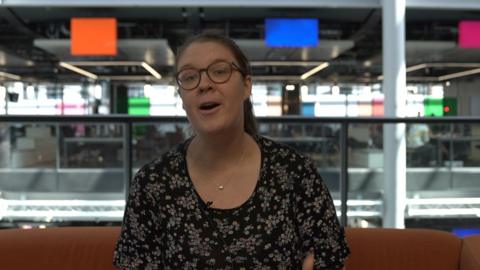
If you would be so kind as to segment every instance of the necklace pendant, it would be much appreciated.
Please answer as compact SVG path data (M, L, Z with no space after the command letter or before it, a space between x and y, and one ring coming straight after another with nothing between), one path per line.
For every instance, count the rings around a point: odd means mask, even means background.
M224 189L224 186L223 185L219 185L218 188L220 191Z

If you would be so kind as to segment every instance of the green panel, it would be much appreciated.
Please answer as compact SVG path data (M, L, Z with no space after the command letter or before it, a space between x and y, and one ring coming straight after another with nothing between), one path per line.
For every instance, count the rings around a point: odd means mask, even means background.
M131 115L150 115L150 99L145 97L130 97L128 100L128 114Z
M457 99L452 97L445 97L443 103L443 108L445 117L446 116L456 116L457 114Z
M428 117L431 116L443 116L443 98L430 97L426 96L424 100L424 115Z

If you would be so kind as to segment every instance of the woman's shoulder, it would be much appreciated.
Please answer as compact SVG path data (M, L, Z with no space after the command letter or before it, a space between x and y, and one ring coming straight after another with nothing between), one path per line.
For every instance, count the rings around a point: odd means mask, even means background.
M140 168L136 174L137 177L150 179L159 177L162 175L175 174L175 172L181 169L183 165L185 155L184 153L185 145L188 140L181 143L163 153L158 157L145 164Z
M308 162L309 158L295 149L291 146L277 139L261 136L257 136L256 140L259 144L261 148L263 153L269 157L272 160L292 162Z
M264 156L264 174L270 186L276 186L287 192L293 192L297 198L301 198L305 196L304 193L306 189L311 190L312 187L322 182L312 159L304 154L301 153L292 147L281 142L275 141L275 139L260 137L259 140Z

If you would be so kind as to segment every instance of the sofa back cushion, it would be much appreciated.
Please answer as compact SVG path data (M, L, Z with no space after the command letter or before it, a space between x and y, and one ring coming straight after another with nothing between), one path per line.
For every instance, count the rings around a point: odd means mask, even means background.
M10 229L0 230L0 269L30 270L33 269L66 270L83 270L87 269L92 270L102 270L115 269L112 264L114 247L119 234L119 227L71 227L61 228L56 228L23 230L19 229Z
M476 270L480 269L480 235L474 235L463 238L463 242L461 260L461 270Z
M443 270L459 270L460 253L462 244L461 239L450 233L441 231L418 229L382 229L378 228L372 229L365 229L347 228L346 233L351 252L346 265L346 270L424 270L428 269Z

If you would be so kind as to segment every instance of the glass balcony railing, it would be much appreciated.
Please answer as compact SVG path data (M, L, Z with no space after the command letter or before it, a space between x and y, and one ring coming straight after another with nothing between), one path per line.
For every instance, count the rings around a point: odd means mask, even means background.
M0 116L0 222L34 221L39 222L94 221L121 222L129 180L138 168L189 137L191 130L185 118L170 117L76 116L67 117L35 116ZM332 194L339 214L347 210L342 220L351 226L361 226L366 223L376 226L382 226L382 212L384 199L383 146L383 123L406 123L407 202L406 219L417 220L437 219L437 225L444 219L471 219L480 217L480 123L480 119L444 118L404 119L370 118L283 118L259 118L259 133L292 147L312 158Z

